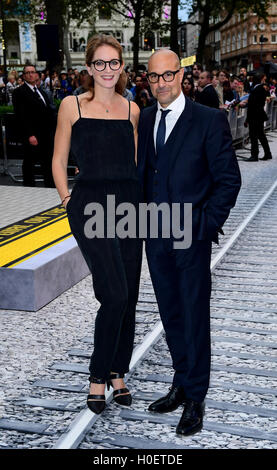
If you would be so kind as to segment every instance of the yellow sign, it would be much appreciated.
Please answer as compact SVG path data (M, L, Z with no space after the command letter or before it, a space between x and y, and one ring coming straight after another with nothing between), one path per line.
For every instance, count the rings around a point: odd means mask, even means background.
M12 267L29 258L56 244L72 235L65 210L60 204L47 210L34 215L28 218L0 229L0 267Z
M194 56L191 56L181 59L181 67L184 67L192 65L195 61L196 63L196 55L192 55Z

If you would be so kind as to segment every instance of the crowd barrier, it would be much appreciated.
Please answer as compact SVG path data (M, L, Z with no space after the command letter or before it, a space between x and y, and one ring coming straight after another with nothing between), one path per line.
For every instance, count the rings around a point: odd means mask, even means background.
M15 163L11 164L10 159L23 159L23 150L21 141L17 131L15 117L14 113L8 113L0 118L1 131L0 136L0 158L2 161L2 174L9 175L15 182L22 182L22 178L18 175L13 174L10 167L21 166L21 164ZM231 108L228 112L228 119L230 126L234 146L245 145L249 137L249 128L244 126L247 113L247 108ZM277 126L277 99L274 99L267 103L266 102L265 110L268 116L268 121L265 122L265 130L274 130ZM75 166L73 161L69 157L69 163L68 168L72 170ZM36 181L42 181L42 179L36 178ZM69 176L69 179L73 179L73 176Z
M1 133L0 131L0 152L1 174L10 176L13 181L18 182L23 182L21 171L22 163L16 162L23 159L23 147L14 113L7 113L0 118ZM75 166L73 159L69 155L68 170L68 176L69 180L74 180L74 175ZM43 181L40 172L40 166L38 163L35 167L35 174L36 172L35 182ZM20 170L18 174L14 174L11 170L15 168ZM18 160L13 162L12 160Z
M249 137L249 128L244 126L247 114L247 108L231 108L228 112L228 119L230 126L234 146L241 144L244 145ZM264 125L266 130L272 130L276 129L277 125L277 98L266 103L265 108L266 113L268 118Z

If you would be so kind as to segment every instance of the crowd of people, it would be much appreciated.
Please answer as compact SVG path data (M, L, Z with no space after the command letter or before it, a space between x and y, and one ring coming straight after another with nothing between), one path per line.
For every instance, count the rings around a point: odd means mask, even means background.
M220 109L227 114L231 109L235 109L238 115L246 108L246 115L245 126L249 126L249 134L251 142L251 155L248 161L258 161L258 139L265 150L263 159L267 160L272 158L268 143L264 131L264 122L267 118L264 108L266 102L276 98L277 79L272 77L268 78L264 73L248 74L246 68L242 67L237 75L231 74L226 69L214 70L205 70L200 63L195 62L192 66L186 69L181 82L183 94L191 100L212 108ZM27 104L29 97L29 89L24 88L26 93L17 94L17 89L28 83L30 89L30 76L24 72L28 67L32 69L31 90L37 89L39 97L43 100L52 111L55 121L57 113L58 103L68 96L73 95L77 96L87 92L89 88L90 78L87 68L80 70L71 68L66 71L62 70L59 75L55 70L52 74L48 70L38 71L32 66L25 65L22 75L15 70L10 70L6 79L0 67L0 95L2 104L15 105L15 96L26 96ZM146 66L140 65L138 72L134 72L128 66L123 69L123 79L125 86L123 96L130 102L135 102L140 109L152 106L156 101L152 93ZM34 184L33 171L28 167L27 172L23 171L25 185ZM32 144L28 141L24 141L26 145L26 154L30 155L34 150ZM46 176L47 185L54 186L51 175ZM38 112L42 112L38 102ZM51 113L49 110L47 120ZM24 127L21 122L20 127Z
M226 69L205 70L200 63L195 63L185 71L182 83L182 88L184 95L196 102L212 107L226 110L227 111L235 106L238 112L247 106L250 91L253 86L253 76L248 76L247 71L245 67L241 67L238 75L229 73ZM86 92L88 88L89 76L86 68L80 71L76 68L69 68L67 72L63 69L59 75L56 71L50 74L49 70L38 71L37 84L40 87L47 93L51 103L54 103L54 99L61 100L67 96L72 95L78 95ZM128 100L136 102L140 109L150 106L155 102L147 78L147 71L144 66L136 73L127 66L125 69L126 77L126 89L124 95ZM12 106L12 94L15 89L24 83L23 75L14 70L9 71L6 81L3 77L3 72L0 68L0 78L1 102ZM267 100L275 99L277 94L277 79L270 77L263 85L267 93Z

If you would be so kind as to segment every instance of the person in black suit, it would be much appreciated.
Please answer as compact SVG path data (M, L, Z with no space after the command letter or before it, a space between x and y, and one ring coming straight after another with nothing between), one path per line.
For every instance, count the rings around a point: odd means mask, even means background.
M36 86L36 82L38 77L35 67L32 65L26 65L23 70L24 84L15 90L12 97L17 123L22 140L24 156L22 169L23 173L23 186L35 186L35 164L37 161L41 164L44 180L45 187L55 187L52 175L52 161L54 138L56 123L56 114L51 107L47 94L41 88Z
M253 84L248 101L247 116L245 123L246 126L249 125L249 135L251 143L251 157L246 160L250 162L257 161L259 152L258 141L259 139L264 151L264 156L259 160L267 160L272 159L272 157L268 141L264 129L264 122L268 120L268 117L264 109L267 95L264 85L266 79L266 75L258 72L253 78Z
M158 50L149 59L148 78L153 96L159 101L155 105L142 111L138 131L138 175L143 186L145 203L165 204L171 208L171 203L192 203L192 242L189 248L174 249L173 227L170 238L164 238L159 223L157 239L147 235L145 246L149 269L175 372L172 386L168 394L150 405L149 410L155 412L171 412L184 403L184 410L176 430L178 434L189 435L201 430L204 411L204 400L209 385L210 363L210 307L211 279L210 266L212 241L218 242L218 232L222 232L222 227L235 203L241 184L240 172L232 144L232 138L228 121L224 112L194 102L183 95L181 86L183 75L178 56L171 50ZM181 220L182 229L189 224L187 220Z
M197 93L196 97L196 101L201 104L207 106L214 108L219 108L219 100L218 95L213 85L212 86L213 75L212 73L208 71L203 71L205 72L201 72L198 83L198 85L202 90Z

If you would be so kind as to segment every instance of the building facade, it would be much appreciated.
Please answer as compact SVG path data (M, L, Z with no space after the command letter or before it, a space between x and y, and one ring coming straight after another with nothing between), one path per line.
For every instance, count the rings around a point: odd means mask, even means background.
M196 25L189 23L192 22L199 21L199 14L198 12L189 16L187 24L186 37L186 53L188 57L191 56L195 55L197 50L198 45L198 41L200 29L200 26L196 24Z
M232 72L236 73L241 65L246 66L248 70L257 69L262 64L268 61L276 62L277 54L277 4L273 3L269 9L268 23L258 18L256 14L250 13L242 15L236 14L232 18L228 23L221 28L221 62L222 66L227 68ZM261 42L264 37L268 41Z
M93 32L97 32L107 34L112 34L122 45L125 64L132 67L133 57L133 50L132 39L134 32L134 23L132 19L128 20L117 13L108 14L106 10L103 12L100 8L96 15L96 19L93 25L85 21L79 29L73 20L70 25L68 39L71 62L72 67L77 66L81 68L85 65L85 52L87 41L90 36ZM8 39L6 44L7 60L8 69L12 68L21 69L23 64L27 62L34 63L37 67L41 69L45 67L45 62L38 61L35 25L28 23L23 24L16 20L8 20L9 27L13 32ZM139 62L146 65L153 50L163 47L168 47L169 43L169 33L162 34L158 31L146 31L141 34L140 39ZM169 24L170 18L170 1L163 6L162 17L163 21ZM3 53L1 41L0 42L0 64L3 64ZM64 68L67 68L68 65L64 59ZM45 21L40 21L40 25Z

